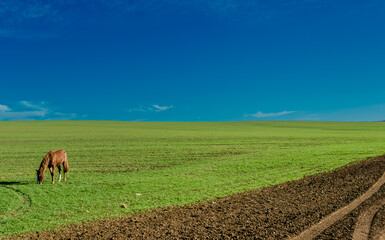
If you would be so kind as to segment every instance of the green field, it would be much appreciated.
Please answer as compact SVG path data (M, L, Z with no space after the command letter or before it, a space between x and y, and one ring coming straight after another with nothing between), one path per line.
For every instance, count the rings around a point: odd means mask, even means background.
M141 211L163 206L187 204L296 179L308 175L326 171L367 157L385 154L385 123L305 122L272 122L156 123L80 121L39 121L37 122L0 122L0 236L40 230L50 229L68 224L116 216L124 216L131 212ZM62 149L67 150L70 167L67 182L50 183L48 169L44 185L37 185L35 172L47 151ZM128 208L121 208L121 204L126 204Z

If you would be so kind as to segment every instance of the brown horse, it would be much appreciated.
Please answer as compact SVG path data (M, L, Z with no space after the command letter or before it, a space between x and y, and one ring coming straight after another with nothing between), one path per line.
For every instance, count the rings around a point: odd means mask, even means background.
M61 180L61 165L63 165L64 173L64 181L66 181L66 173L68 173L69 169L69 167L67 159L67 153L63 150L59 150L55 151L49 151L43 159L38 170L36 170L37 172L37 184L42 184L43 179L45 178L44 173L47 167L49 168L52 178L52 184L54 184L54 181L55 167L58 167L59 171L59 183Z

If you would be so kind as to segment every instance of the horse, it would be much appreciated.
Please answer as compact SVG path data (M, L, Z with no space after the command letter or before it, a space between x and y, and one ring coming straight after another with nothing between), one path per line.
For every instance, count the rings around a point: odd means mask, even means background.
M69 171L69 167L67 157L67 153L63 150L58 150L56 151L49 151L43 159L38 170L36 170L37 172L37 184L42 184L44 177L45 179L44 173L47 167L49 168L52 178L52 184L54 184L54 181L55 167L58 167L59 171L59 183L61 180L61 165L63 165L64 175L64 181L66 181L66 175Z

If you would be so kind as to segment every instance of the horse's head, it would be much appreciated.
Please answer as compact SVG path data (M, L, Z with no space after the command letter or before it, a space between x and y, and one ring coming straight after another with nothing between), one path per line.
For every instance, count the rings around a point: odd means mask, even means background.
M42 184L43 179L45 178L44 173L39 170L36 170L37 174L37 184Z

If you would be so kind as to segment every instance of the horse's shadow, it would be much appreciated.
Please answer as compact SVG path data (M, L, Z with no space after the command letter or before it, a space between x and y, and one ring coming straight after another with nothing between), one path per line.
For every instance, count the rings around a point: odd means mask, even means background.
M5 186L12 185L25 185L28 183L24 182L17 182L9 181L11 182L6 182L2 181L4 182L0 182L0 186L3 185L7 185Z

